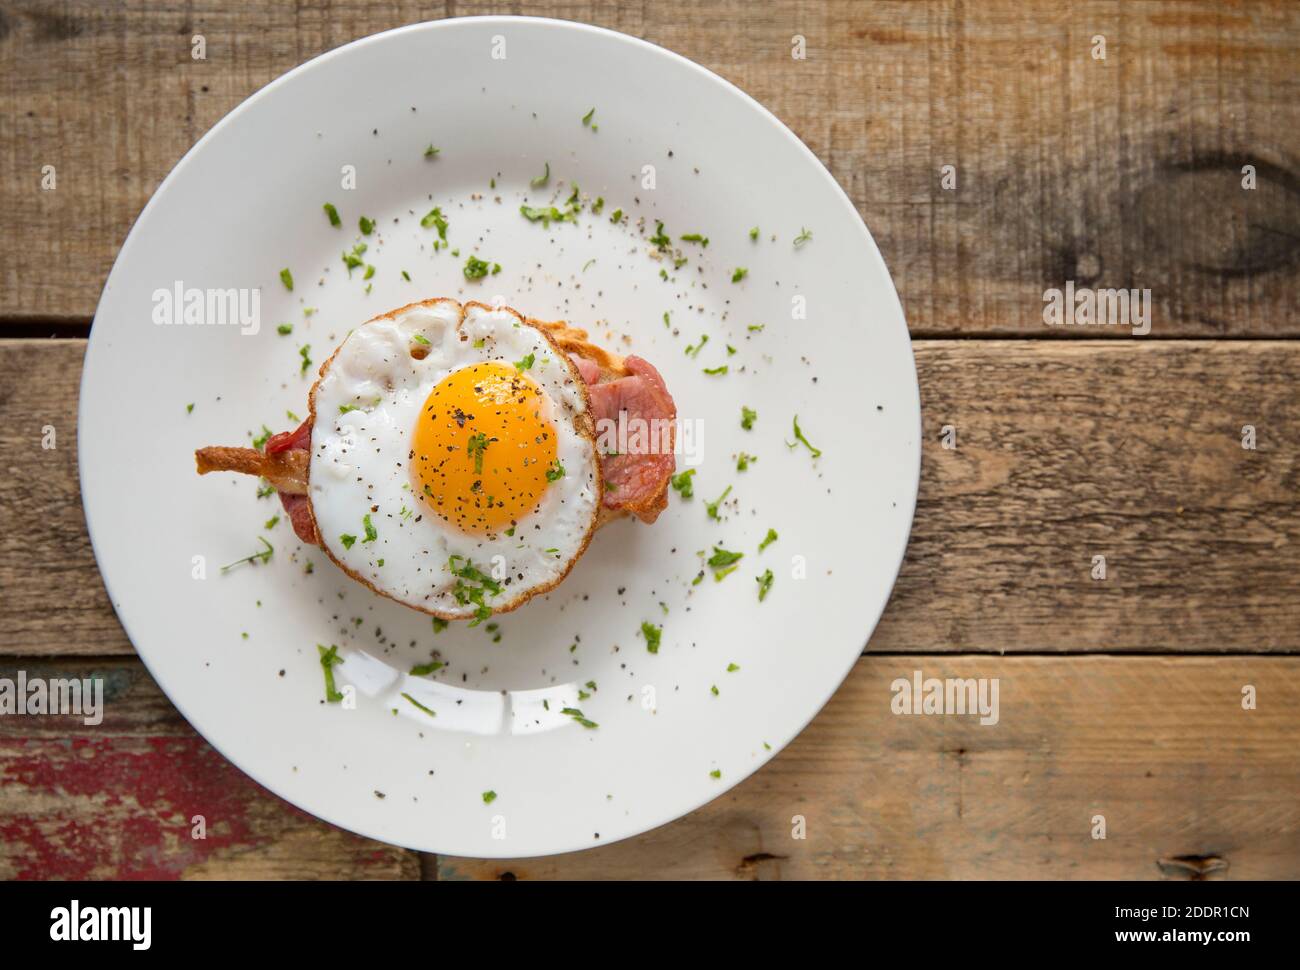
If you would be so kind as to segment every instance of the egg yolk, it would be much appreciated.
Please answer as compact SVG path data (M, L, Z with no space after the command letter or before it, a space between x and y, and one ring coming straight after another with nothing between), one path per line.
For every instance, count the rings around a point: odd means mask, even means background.
M450 374L436 385L424 403L414 428L411 466L415 489L437 516L466 533L485 534L511 526L538 507L552 478L558 477L556 433L549 416L549 401L537 384L511 364L495 361L469 365Z

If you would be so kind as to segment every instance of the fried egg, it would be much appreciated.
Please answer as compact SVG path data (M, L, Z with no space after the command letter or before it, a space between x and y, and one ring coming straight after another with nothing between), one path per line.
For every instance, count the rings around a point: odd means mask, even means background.
M308 491L323 550L346 572L385 596L442 618L482 618L511 609L558 584L585 549L596 524L602 491L589 396L577 368L544 331L531 326L513 310L445 299L406 306L355 328L323 368L309 399L313 417Z

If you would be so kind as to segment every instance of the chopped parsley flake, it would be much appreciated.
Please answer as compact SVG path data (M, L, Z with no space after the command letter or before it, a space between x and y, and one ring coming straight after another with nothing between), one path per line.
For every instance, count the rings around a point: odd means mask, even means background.
M565 476L566 471L559 459L556 459L546 471L546 475L547 481L552 483Z
M726 669L727 672L735 672L741 670L740 666L733 662L729 663Z
M328 202L323 205L323 209L331 225L336 228L341 226L341 219L335 206Z
M373 232L375 225L373 220L362 215L359 220L359 229L362 234L368 236Z
M374 542L377 538L377 531L371 521L370 513L363 516L363 524L365 532L365 536L363 543Z
M417 333L412 336L414 341L424 346L431 346L431 342L422 334Z
M683 499L688 499L693 497L693 484L692 479L697 469L689 469L678 474L671 476L670 480L672 488L678 492Z
M195 406L194 402L186 405L186 413L188 414L192 413Z
M255 449L260 450L264 447L267 442L272 435L270 429L263 425L261 435L253 439L252 444Z
M362 255L368 248L365 243L358 243L353 248L351 252L346 252L342 253L341 258L348 270L350 275L352 270L365 264Z
M277 523L281 520L279 514L275 515L264 523L264 529L269 531L274 528Z
M274 551L274 547L264 538L259 536L258 540L264 547L264 549L222 567L220 572L224 573L235 567L246 563L255 564L259 562L266 563L271 557Z
M310 356L310 344L301 346L299 353L301 360L300 374L305 375L312 364L312 360Z
M650 238L649 242L655 245L661 252L671 248L672 240L663 232L664 224L660 221L656 221L656 234Z
M467 453L473 458L475 474L481 474L483 469L483 455L490 442L486 435L480 432L470 436L467 443Z
M435 228L438 233L439 239L445 241L447 229L449 224L441 211L440 207L435 207L421 219L421 224L422 228Z
M590 126L596 109L593 107L582 117L582 124L585 126Z
M624 211L619 208L612 213L610 221L616 224L622 221Z
M401 275L405 281L410 282L411 278L409 274L406 270L401 270Z
M464 557L453 555L448 560L447 568L458 579L452 591L459 605L473 605L477 607L470 627L476 626L491 616L491 608L486 605L485 597L497 595L502 591L501 585L489 575L482 572L473 565L472 561Z
M733 272L731 279L731 282L738 283L748 275L748 268L736 268Z
M417 708L431 716L436 716L436 712L418 701L408 693L402 692L401 696Z
M793 244L796 248L800 247L812 239L812 232L806 228L801 227L801 231L799 235L795 237Z
M707 248L709 242L709 238L697 233L690 233L678 237L685 242L697 243Z
M812 458L816 459L822 454L821 450L812 445L804 435L799 425L798 418L795 414L793 421L793 429L795 442L786 442L788 448L793 449L800 443L804 445L811 454Z
M728 486L719 498L713 502L705 504L708 518L720 521L721 519L718 510L720 505L727 497L732 490L732 486Z
M778 533L773 529L769 528L765 537L758 546L758 550L760 553L768 546L778 540Z
M577 209L571 205L562 211L554 206L535 207L526 205L520 205L520 213L531 222L542 221L545 226L553 221L557 222L576 221Z
M696 357L701 349L707 344L709 338L707 334L701 336L699 343L692 345L688 345L685 351L687 356Z
M290 335L293 331L293 325L289 323L284 323L277 326L277 333L282 336Z
M443 668L445 663L438 661L433 661L429 663L413 666L410 671L410 675L415 676L427 676Z
M431 144L429 144L426 148L423 154L425 158L434 158L440 154L441 149Z
M373 265L367 264L363 279L365 280L369 280L374 276L376 269ZM367 292L369 292L369 287L367 287Z
M482 799L484 804L490 804L498 797L496 792L492 790L482 792Z
M529 353L520 360L514 363L516 370L522 372L532 369L535 362L535 353Z
M279 277L281 281L288 291L292 291L294 288L293 276L289 268L285 268L280 271Z
M721 773L719 769L715 769L709 772L710 778L716 779L720 779Z
M660 646L662 633L662 627L653 625L647 621L643 621L641 625L641 632L646 641L648 653L657 654Z
M757 412L742 405L741 427L746 430L752 430L753 424L757 417Z
M592 204L591 211L593 215L599 215L603 209L605 201L602 197L598 197Z
M713 696L719 696L720 692L716 684L711 686L710 691Z
M730 551L715 545L711 556L706 560L706 564L715 572L715 578L719 581L732 571L743 557L743 553Z
M432 617L432 626L435 633L445 630L449 625L449 621L438 617Z
M737 471L742 472L746 471L751 463L758 460L756 456L753 456L743 452L737 456Z
M541 188L548 184L550 176L549 161L546 162L543 174L530 180L530 186L533 188Z
M759 585L758 594L759 601L762 602L771 588L774 580L773 572L770 568L765 571L763 575L755 578Z
M316 644L320 655L319 661L324 672L325 694L325 701L332 703L337 703L343 699L342 693L337 690L332 667L344 661L337 655L338 648L334 644L327 648L320 644Z
M714 376L720 376L728 374L729 368L726 364L711 368L706 368L702 371L707 375Z
M749 231L749 238L753 241L757 241L759 234L759 227L754 225Z
M596 722L591 721L584 716L581 710L574 708L564 707L561 713L570 716L585 728L589 729L593 729L599 726Z
M350 549L356 541L356 536L348 534L340 534L340 540L345 549Z
M480 279L486 277L490 273L494 275L500 272L501 267L497 263L490 264L472 255L468 258L462 274L468 279Z

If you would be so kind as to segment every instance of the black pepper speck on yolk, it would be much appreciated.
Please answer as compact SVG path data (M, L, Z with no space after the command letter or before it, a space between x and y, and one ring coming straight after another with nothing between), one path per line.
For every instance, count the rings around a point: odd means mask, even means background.
M558 450L546 396L538 385L510 364L494 361L467 366L448 375L431 391L420 412L412 435L411 470L414 489L434 514L466 533L485 534L511 526L538 507L548 487L547 472L554 464Z

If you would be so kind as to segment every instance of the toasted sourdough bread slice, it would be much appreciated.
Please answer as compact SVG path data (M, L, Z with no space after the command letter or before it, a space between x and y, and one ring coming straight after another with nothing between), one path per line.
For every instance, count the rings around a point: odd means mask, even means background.
M195 451L197 473L201 475L222 470L263 477L278 491L296 532L304 541L319 542L309 495L310 441L314 413L296 431L279 433L270 439L263 450L242 447L208 446ZM612 384L629 377L653 381L667 403L670 446L674 443L675 406L656 370L638 358L622 357L590 342L587 332L562 321L546 321L524 316L525 323L543 332L555 346L573 358L589 389ZM670 452L652 473L652 487L640 491L635 497L623 500L608 486L597 515L595 529L630 514L647 523L652 523L667 504L667 493L675 463ZM372 319L387 319L414 306L427 305L442 301L433 299L407 305ZM317 384L338 352L338 348L319 368ZM314 400L315 384L309 393L309 400Z

